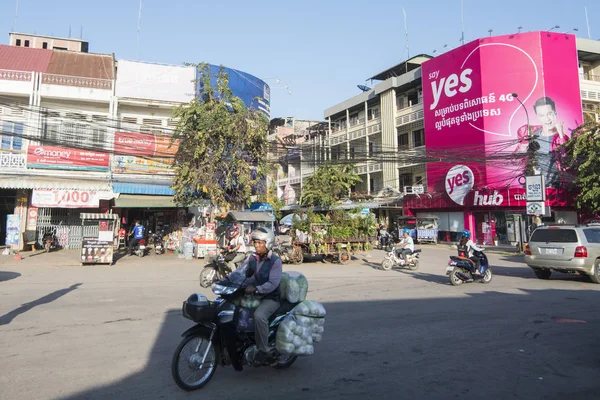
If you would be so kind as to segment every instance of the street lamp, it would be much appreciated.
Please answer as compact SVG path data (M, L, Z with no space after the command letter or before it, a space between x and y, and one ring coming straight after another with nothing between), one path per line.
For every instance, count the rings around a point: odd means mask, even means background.
M561 27L558 25L556 25L554 26L548 30L549 32L555 29L559 29Z

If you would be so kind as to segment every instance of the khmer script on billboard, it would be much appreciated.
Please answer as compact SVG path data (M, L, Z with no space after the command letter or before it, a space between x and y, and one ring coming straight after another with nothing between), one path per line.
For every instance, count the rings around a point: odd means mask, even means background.
M572 137L572 132L582 121L576 42L575 36L561 33L533 32L479 39L425 62L422 67L425 129L428 152L439 157L442 162L428 165L427 172L429 190L443 192L447 172L456 164L466 165L474 172L476 182L489 187L520 187L519 177L523 175L526 161L528 115L531 132L539 138L538 164L548 186L558 183L562 171L556 149Z

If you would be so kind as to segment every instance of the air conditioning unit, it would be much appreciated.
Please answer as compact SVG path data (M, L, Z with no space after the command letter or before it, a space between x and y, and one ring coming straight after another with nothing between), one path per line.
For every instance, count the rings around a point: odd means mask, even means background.
M407 194L413 194L413 186L404 186L404 193Z
M423 194L425 190L423 185L419 185L417 186L412 186L412 193L417 194Z

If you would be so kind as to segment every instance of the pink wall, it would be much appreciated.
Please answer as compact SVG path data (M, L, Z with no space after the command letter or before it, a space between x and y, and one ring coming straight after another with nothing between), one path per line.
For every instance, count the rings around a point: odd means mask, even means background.
M468 166L474 174L474 190L485 186L492 188L522 187L517 178L524 173L526 142L519 146L519 139L527 136L525 111L511 93L517 93L527 108L532 129L543 130L550 144L554 136L565 138L553 128L562 125L567 136L582 120L575 36L557 33L535 32L479 39L423 63L423 89L426 139L428 155L438 155L444 162L427 164L428 191L445 192L444 181L449 168L458 164ZM533 109L534 102L547 96L556 103L556 112L549 107L537 107L546 114L542 117L548 128L544 131L541 127L542 120ZM551 157L547 156L541 163L550 178L557 179L560 173L550 174Z

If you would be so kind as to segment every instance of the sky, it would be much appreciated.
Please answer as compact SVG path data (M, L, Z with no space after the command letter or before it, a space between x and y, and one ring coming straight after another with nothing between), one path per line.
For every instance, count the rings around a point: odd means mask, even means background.
M305 0L297 1L263 0L248 1L238 0L217 1L195 0L142 0L141 30L139 48L139 60L171 64L187 62L207 62L241 70L265 80L271 87L271 116L322 120L324 110L361 93L356 85L363 84L370 77L412 56L423 53L441 53L459 45L461 36L461 0L394 1L382 0ZM70 36L90 41L89 51L96 53L114 53L117 59L138 59L137 37L139 0L18 0L16 31L59 36ZM565 32L577 28L579 37L588 37L585 12L586 5L592 40L600 40L600 2L596 0L464 0L464 29L466 42L484 36L508 34L516 32L521 25L523 32L549 29L556 25L561 27L555 31ZM8 33L13 30L17 0L0 0L0 43L8 44ZM407 15L408 47L405 32L403 7Z

